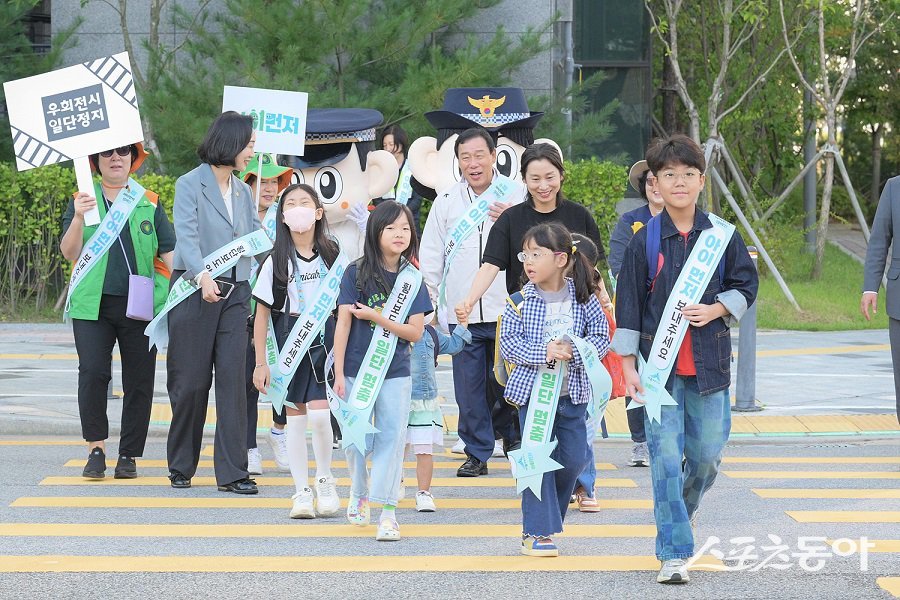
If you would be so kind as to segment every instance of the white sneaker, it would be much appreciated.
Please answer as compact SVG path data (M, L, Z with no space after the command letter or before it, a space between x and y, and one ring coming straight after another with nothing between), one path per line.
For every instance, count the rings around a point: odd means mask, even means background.
M270 429L268 436L268 440L274 455L277 471L282 472L289 472L288 455L286 445L286 433L278 434L273 434Z
M663 562L657 578L657 583L671 583L673 584L686 583L690 580L685 560L681 559L672 559Z
M633 446L631 456L630 465L636 467L649 467L650 460L648 447L646 442L641 443L634 443Z
M262 475L263 472L261 463L262 461L260 452L258 448L248 449L248 473L251 475Z
M432 494L427 491L418 491L415 498L416 500L416 510L419 512L435 512L436 508Z
M290 518L295 519L307 519L316 518L313 500L313 494L310 488L306 487L292 496L293 505L290 514Z
M450 453L457 454L461 454L461 455L465 454L465 443L459 438L452 448Z
M318 479L315 485L316 505L316 511L319 516L332 516L336 514L340 511L340 500L336 490L335 481L333 477L324 477Z
M492 457L497 458L502 458L505 456L503 448L503 440L495 440L494 448L492 453Z

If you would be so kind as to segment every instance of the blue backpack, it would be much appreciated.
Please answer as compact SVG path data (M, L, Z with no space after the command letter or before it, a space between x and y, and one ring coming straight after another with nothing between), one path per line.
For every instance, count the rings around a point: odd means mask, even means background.
M652 290L653 284L657 276L659 267L659 252L661 240L661 228L659 214L649 220L646 225L647 231L647 235L645 245L646 258L648 266L648 274L646 283L648 292ZM718 265L718 274L720 282L724 287L725 261L725 255L724 253Z

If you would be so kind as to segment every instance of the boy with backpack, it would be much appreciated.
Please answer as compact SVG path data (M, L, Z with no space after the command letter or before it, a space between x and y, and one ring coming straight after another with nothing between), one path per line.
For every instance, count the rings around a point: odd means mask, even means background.
M702 149L689 137L678 134L662 139L648 150L646 160L657 178L666 208L633 236L625 253L617 284L616 315L619 324L611 348L622 356L627 394L635 400L630 406L646 406L645 419L654 496L654 515L657 527L656 554L662 565L656 580L661 583L686 583L689 579L686 562L696 550L693 529L700 500L715 480L731 427L729 386L731 356L730 329L756 299L758 277L741 236L732 225L697 208L696 203L705 182L705 161Z

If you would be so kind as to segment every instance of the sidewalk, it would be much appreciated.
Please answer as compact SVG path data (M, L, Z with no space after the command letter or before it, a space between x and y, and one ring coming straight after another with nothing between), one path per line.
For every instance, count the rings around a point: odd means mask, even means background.
M887 330L824 333L776 331L757 333L757 363L756 396L761 412L733 414L733 436L839 435L900 435L895 409L893 379ZM77 400L77 357L70 327L62 324L0 324L0 434L35 434L80 435ZM158 357L151 435L166 435L171 416L166 389L164 357ZM449 359L442 357L438 371L438 381L448 433L455 434L457 418ZM612 400L607 413L608 429L613 437L626 438L628 430L622 400ZM113 436L118 430L121 401L118 397L110 400L109 414ZM116 355L113 366L114 395L121 396L120 371ZM267 428L271 422L271 412L261 404L259 428ZM211 427L216 419L212 401L206 423Z

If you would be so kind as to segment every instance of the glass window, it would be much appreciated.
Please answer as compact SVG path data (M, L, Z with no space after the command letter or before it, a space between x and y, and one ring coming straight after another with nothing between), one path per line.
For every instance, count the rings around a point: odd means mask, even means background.
M650 75L648 67L605 69L610 76L590 95L590 103L585 109L589 112L595 112L614 100L618 100L620 104L610 121L615 128L615 134L592 148L592 154L601 160L624 156L629 165L643 158L646 146L650 138L651 90L648 84ZM604 69L594 68L583 68L584 78Z
M576 0L575 7L575 55L577 61L632 62L649 60L649 19L643 0L618 0L614 1Z

